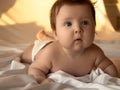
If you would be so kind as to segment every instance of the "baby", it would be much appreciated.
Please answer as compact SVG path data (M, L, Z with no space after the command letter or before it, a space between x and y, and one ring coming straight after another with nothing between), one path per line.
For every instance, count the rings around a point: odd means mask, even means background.
M85 75L90 73L92 69L99 68L100 68L106 73L112 76L117 76L117 72L116 68L112 62L105 56L103 52L98 46L93 43L95 34L95 24L96 26L95 17L95 12L94 7L90 1L88 0L56 0L51 9L50 18L51 28L52 28L55 39L56 40L44 40L42 41L40 40L29 48L37 49L37 51L36 51L29 49L28 48L27 55L23 55L27 53L22 54L24 59L28 56L29 56L28 61L29 62L33 61L29 68L28 73L29 74L35 77L36 80L40 83L47 83L53 81L46 76L50 73L53 73L59 70L61 70L70 74L77 77ZM30 52L34 53L36 53L32 55L35 57L32 57ZM42 47L40 43L45 43Z

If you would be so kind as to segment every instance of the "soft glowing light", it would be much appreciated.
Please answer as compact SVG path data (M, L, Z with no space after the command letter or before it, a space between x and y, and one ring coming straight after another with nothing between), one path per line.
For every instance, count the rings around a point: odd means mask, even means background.
M97 4L98 2L98 4L95 5L96 15L96 24L97 22L96 30L99 31L106 31L104 30L111 31L115 31L113 27L112 26L112 25L109 20L105 9L105 4L104 6L103 0L98 0ZM106 27L106 25L107 25L107 26Z
M16 0L15 4L6 12L3 15L2 13L0 24L5 25L9 25L9 24L11 25L19 23L29 23L33 22L38 25L41 26L42 26L47 30L51 30L50 26L49 17L50 9L53 4L56 1L54 0ZM107 15L103 1L104 0L93 0L91 1L96 2L95 7L96 13L96 17L97 23L96 30L99 31L103 29L105 29L106 24L107 22L107 28L108 26L107 30L114 31L114 29L111 24L107 16ZM119 4L117 4L116 4L118 7L120 11L120 7ZM120 0L118 0L118 3L120 2Z
M25 23L34 22L39 25L44 27L48 30L50 29L49 16L50 9L52 5L55 0L17 0L13 8L8 11L7 14L8 12L12 19L13 18L15 19L13 20L17 23Z
M4 25L9 24L14 25L15 23L12 19L7 16L5 15L7 14L3 14L1 18L1 19L3 23L4 24L0 23L0 24ZM3 17L3 21L2 19Z

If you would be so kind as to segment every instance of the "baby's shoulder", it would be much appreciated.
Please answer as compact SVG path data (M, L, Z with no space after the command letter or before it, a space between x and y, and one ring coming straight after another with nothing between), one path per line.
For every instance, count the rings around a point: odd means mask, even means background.
M93 53L96 59L97 60L101 61L102 60L107 59L106 55L105 55L103 50L98 46L95 44L94 43L92 47L93 49Z
M43 55L50 56L48 55L52 56L58 53L59 49L58 51L58 46L56 42L57 41L54 41L48 44L38 52L38 54Z
M92 58L95 60L95 63L99 63L103 61L103 60L107 60L108 61L107 57L105 56L104 52L100 47L95 44L93 44L93 46L92 44L90 48L89 51L90 49L89 54L91 57Z
M50 43L43 48L36 54L35 59L35 60L40 62L40 61L44 62L42 61L50 61L50 62L55 58L58 53L57 48L56 50L57 47L55 43L54 42L54 41Z
M105 57L105 55L103 51L98 45L94 44L93 44L89 47L88 51L88 55L89 55L94 58L100 58Z
M89 50L93 52L94 53L100 53L98 54L103 53L103 51L98 45L94 44L92 44L89 48Z

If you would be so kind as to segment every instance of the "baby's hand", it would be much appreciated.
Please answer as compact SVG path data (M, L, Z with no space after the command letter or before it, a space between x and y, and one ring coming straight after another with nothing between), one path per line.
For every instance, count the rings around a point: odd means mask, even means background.
M49 78L48 78L46 79L40 83L42 84L46 84L47 83L53 82L55 81Z

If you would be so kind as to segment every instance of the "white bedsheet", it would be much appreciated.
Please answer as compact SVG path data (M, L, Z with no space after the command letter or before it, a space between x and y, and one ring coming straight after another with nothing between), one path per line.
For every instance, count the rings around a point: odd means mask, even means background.
M11 59L12 60L5 59L7 60L0 60L0 90L120 90L120 80L119 78L115 78L108 75L104 73L101 69L97 69L96 71L93 71L88 75L81 77L75 77L66 73L62 71L58 71L49 75L49 78L51 78L55 80L55 82L54 83L44 84L45 85L38 84L32 76L27 75L27 71L28 65L23 64L18 62Z
M87 75L80 77L75 77L69 74L62 71L58 71L50 75L50 78L54 80L56 82L65 84L70 85L77 88L94 88L100 90L120 90L120 79L118 78L112 77L107 74L105 74L102 70L98 68L98 70L97 68L94 72L93 70L89 75Z

